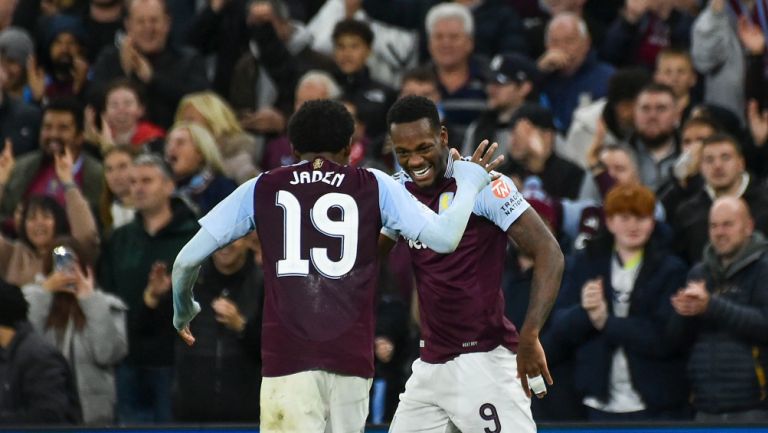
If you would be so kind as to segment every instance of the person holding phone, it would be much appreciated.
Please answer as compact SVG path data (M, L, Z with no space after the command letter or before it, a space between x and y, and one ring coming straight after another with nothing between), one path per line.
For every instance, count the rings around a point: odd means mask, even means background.
M83 412L83 421L87 424L108 424L114 422L116 398L114 367L128 352L126 325L126 315L127 307L124 302L115 296L101 291L95 284L93 269L78 243L73 238L58 238L45 261L44 267L45 277L21 288L30 306L28 318L34 329L59 350L67 360L75 378Z

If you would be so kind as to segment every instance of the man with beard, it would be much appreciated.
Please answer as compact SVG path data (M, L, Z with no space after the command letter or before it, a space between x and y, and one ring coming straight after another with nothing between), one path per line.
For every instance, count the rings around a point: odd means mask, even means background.
M709 209L715 199L722 197L735 197L743 199L751 212L756 229L764 233L768 233L768 189L759 183L758 179L751 177L745 169L745 162L741 147L735 138L725 134L717 133L703 140L701 147L701 164L700 169L704 182L703 188L688 200L683 202L677 209L672 222L676 237L674 244L679 250L678 254L692 264L700 261L708 238L709 221L704 209Z
M30 195L48 195L56 198L59 203L63 205L66 191L71 188L80 188L92 210L97 209L101 191L103 170L101 163L91 156L82 151L83 143L83 111L79 103L72 98L53 99L44 109L40 138L40 149L30 152L19 158L6 185L0 203L0 216L5 217L11 216L18 203ZM68 165L72 175L62 177Z
M648 85L639 93L634 111L634 119L635 133L630 139L630 145L635 150L640 170L640 176L643 183L654 191L669 178L673 166L679 153L679 144L676 129L679 118L679 113L676 108L676 98L673 90L665 85L654 83Z
M46 29L44 42L47 47L46 52L48 56L42 63L30 58L27 64L28 85L31 91L33 99L39 103L44 103L51 98L67 96L80 96L84 94L89 67L88 63L84 56L84 43L86 35L78 19L67 15L56 15L46 20Z

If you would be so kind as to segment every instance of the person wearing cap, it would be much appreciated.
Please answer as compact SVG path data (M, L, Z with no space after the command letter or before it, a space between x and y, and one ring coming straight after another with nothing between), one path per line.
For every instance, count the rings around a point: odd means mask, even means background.
M68 96L84 96L88 79L89 65L85 55L85 43L87 36L79 19L66 15L55 15L45 19L45 39L42 51L46 54L39 60L33 57L27 62L27 74L28 84L33 101L38 104L45 104L49 99Z
M510 122L510 136L507 148L508 158L504 166L499 171L508 175L517 177L524 181L529 175L536 175L542 179L544 189L551 197L577 199L585 173L581 168L555 154L554 149L557 134L553 116L551 111L537 104L528 103L517 109Z
M0 32L0 52L5 70L5 79L2 88L12 96L29 102L33 101L25 88L27 82L26 67L29 57L35 53L35 46L33 40L27 31L21 28L15 27L10 27Z
M80 404L74 378L63 355L34 331L27 320L28 305L20 289L0 279L0 425L79 424L82 419Z
M22 29L10 28L0 32L0 97L0 138L4 142L7 138L12 142L14 155L20 155L36 150L41 121L41 114L38 108L23 101L20 97L26 83L25 62L33 47L28 35Z
M495 56L490 65L490 75L486 90L488 97L487 101L488 109L482 113L478 119L470 124L465 134L462 154L469 154L476 144L485 139L500 144L496 154L503 154L506 150L509 139L510 122L516 110L526 102L532 100L537 96L536 85L538 74L535 63L524 56L517 54Z
M582 402L591 421L634 421L681 418L685 413L688 391L685 379L685 356L664 341L667 324L673 314L669 299L684 284L686 265L666 249L657 237L654 219L655 197L652 191L638 184L616 186L606 197L605 206L607 233L592 240L586 248L576 254L565 276L557 303L561 306L552 314L551 326L542 339L550 361L554 366L574 355L574 385L583 397Z

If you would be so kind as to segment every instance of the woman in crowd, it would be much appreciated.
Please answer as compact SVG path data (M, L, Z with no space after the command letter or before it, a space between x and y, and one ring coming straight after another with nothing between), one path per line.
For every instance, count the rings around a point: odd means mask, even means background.
M106 90L101 117L101 125L97 129L95 112L92 108L86 109L86 139L99 145L103 154L114 146L126 145L136 148L143 148L159 152L162 147L162 141L166 132L160 127L144 119L145 111L144 95L139 87L134 83L126 79L119 79L111 84Z
M168 135L165 147L165 159L169 163L175 179L178 194L186 198L200 215L204 215L237 187L236 183L231 179L225 176L221 155L213 137L203 126L192 122L179 122L172 127Z
M190 94L183 98L179 104L176 114L175 122L186 121L198 123L208 129L213 135L220 150L225 174L241 184L256 175L261 171L255 162L261 160L262 148L255 138L243 130L233 111L226 102L213 92L206 91Z
M95 288L92 266L85 259L77 242L70 238L58 238L44 258L44 268L45 278L38 282L25 285L22 289L29 304L28 318L34 329L62 352L74 374L80 399L84 423L89 424L110 424L114 422L114 409L116 401L114 366L127 354L128 348L126 330L126 305L118 298ZM65 248L72 252L71 261L55 263L53 257L54 249Z
M130 171L133 166L133 159L136 152L129 146L116 146L106 151L104 155L104 185L99 205L99 222L103 233L107 233L133 220L135 211L132 205L130 190Z
M11 284L20 286L33 282L36 276L42 272L44 261L50 253L56 236L70 235L83 246L84 256L91 261L97 258L99 250L99 237L95 221L86 201L77 187L70 187L66 193L66 209L61 207L51 196L31 196L22 207L21 218L18 225L19 239L15 240L0 235L0 276ZM77 222L70 226L70 221Z

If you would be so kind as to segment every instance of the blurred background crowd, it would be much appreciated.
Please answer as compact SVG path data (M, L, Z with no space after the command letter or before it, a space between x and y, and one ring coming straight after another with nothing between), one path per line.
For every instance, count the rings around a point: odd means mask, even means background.
M204 309L192 325L196 346L183 346L171 325L170 269L177 252L198 229L197 220L243 182L264 171L296 162L285 129L290 114L306 100L329 98L344 102L356 121L349 164L393 172L400 169L387 138L386 112L396 98L417 94L436 102L451 145L467 154L484 138L496 141L507 160L501 171L511 177L560 242L568 261L558 302L541 337L557 385L532 407L537 421L638 420L766 421L768 417L768 255L764 233L768 226L768 0L233 0L0 0L0 257L0 424L55 422L82 423L257 422L259 417L260 311L263 297L260 243L251 236L216 252L202 268L195 292ZM397 246L381 269L375 348L376 376L372 389L370 422L388 423L418 351L418 316L412 274ZM508 318L518 326L523 323L534 262L510 248L503 283ZM65 273L51 254L59 245L71 250L75 265Z

